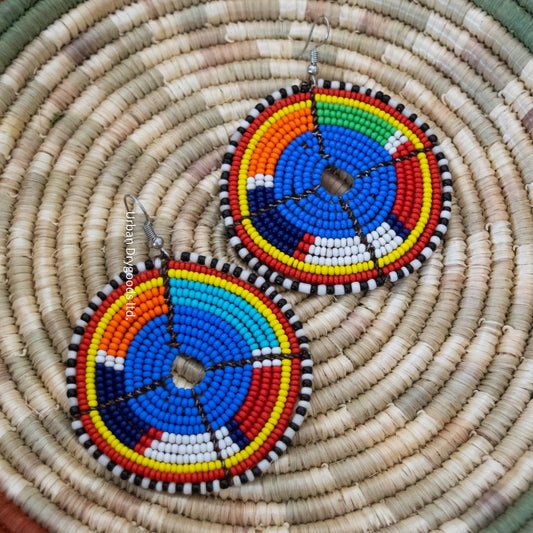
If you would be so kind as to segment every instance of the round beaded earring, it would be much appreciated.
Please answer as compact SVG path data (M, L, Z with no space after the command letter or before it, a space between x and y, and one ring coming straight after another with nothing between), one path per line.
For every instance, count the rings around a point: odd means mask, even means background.
M370 289L407 276L422 265L437 247L446 231L451 211L452 183L448 163L437 142L437 137L425 122L396 100L378 91L339 81L316 80L318 55L317 46L312 49L307 81L272 93L254 107L232 136L221 167L220 190L221 211L230 240L241 258L253 269L270 281L286 288L312 294L341 294ZM326 40L330 34L329 21L323 17L327 25ZM309 44L316 22L311 29L305 50Z
M307 341L297 316L283 297L259 275L212 258L190 253L181 253L173 261L163 247L163 241L152 228L152 221L136 198L128 194L124 200L129 214L134 215L127 202L133 200L145 215L144 230L152 246L160 251L157 257L124 269L91 300L76 324L68 352L66 376L72 426L80 442L95 459L115 475L139 486L172 493L206 493L253 480L281 455L300 426L309 405L312 382L312 362L309 356Z

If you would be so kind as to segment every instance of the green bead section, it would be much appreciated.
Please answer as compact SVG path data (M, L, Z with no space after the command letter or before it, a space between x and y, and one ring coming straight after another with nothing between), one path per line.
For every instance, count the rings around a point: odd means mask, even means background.
M397 129L377 116L357 108L339 104L323 102L316 102L317 107L318 123L326 125L334 125L350 129L363 134L371 138L383 147L387 143L390 137L396 133Z

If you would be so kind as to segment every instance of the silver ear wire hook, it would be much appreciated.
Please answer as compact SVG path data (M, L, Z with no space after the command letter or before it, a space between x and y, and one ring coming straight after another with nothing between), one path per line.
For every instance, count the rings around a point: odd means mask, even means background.
M309 46L316 24L323 19L326 23L326 33L323 41L317 44L311 49L310 54L310 63L307 68L308 78L309 82L312 83L312 86L316 86L316 75L318 72L318 48L327 42L330 34L330 25L329 20L326 15L322 15L317 19L313 23L304 48L299 55L303 55Z
M141 210L145 217L145 221L143 227L145 233L151 247L160 251L162 255L169 256L169 255L163 247L164 245L164 240L162 237L158 236L152 226L153 220L148 214L141 202L132 194L126 194L124 197L124 203L128 212L134 211L135 205ZM127 201L131 199L134 203L133 209L131 209Z

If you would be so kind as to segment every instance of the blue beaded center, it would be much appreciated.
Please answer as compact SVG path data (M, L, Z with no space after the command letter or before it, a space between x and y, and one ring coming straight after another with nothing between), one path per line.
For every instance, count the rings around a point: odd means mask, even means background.
M205 417L213 431L228 424L245 400L251 381L252 367L250 363L233 366L226 364L249 358L262 349L279 347L279 342L267 319L243 298L221 287L172 277L170 293L174 309L174 330L178 347L170 345L171 339L166 327L167 315L162 315L146 323L131 342L125 359L123 371L107 367L102 362L96 365L97 383L107 383L106 388L100 387L97 392L99 404L111 403L101 411L107 427L117 435L121 435L121 441L132 446L152 427L178 434L198 434L207 431L201 416ZM205 377L192 388L177 387L172 376L172 365L177 357L195 358L205 369ZM124 420L137 420L138 432L123 435ZM133 397L113 404L114 399L129 395Z
M367 135L350 129L332 125L320 125L325 155L321 154L316 136L309 132L303 133L291 142L279 157L274 176L274 187L261 187L248 191L248 196L252 222L261 235L269 242L288 255L292 255L305 233L328 238L343 238L354 237L356 233L351 218L340 202L346 202L364 234L368 234L387 221L394 205L396 190L396 172L393 165L378 166L382 163L391 161L392 157L385 148ZM355 177L351 190L339 196L329 193L321 184L322 175L326 166L333 166Z

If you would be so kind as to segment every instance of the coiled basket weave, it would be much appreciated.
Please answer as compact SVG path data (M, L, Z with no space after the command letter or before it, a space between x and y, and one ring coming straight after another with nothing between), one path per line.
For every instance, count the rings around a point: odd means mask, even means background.
M193 0L5 0L0 3L0 490L49 532L286 532L295 533L533 531L533 207L533 5L530 0L205 1ZM404 103L432 126L449 161L454 186L452 214L446 238L420 271L364 294L308 295L286 291L284 296L304 322L314 363L314 389L309 413L289 450L258 480L211 495L177 495L142 489L117 479L87 453L72 431L66 394L65 365L73 325L91 297L122 269L125 254L123 194L136 194L156 220L155 227L172 252L197 252L244 266L229 243L219 209L218 186L220 164L229 138L246 114L262 97L305 78L308 59L300 54L313 21L325 13L332 24L330 40L320 50L320 76L380 90ZM144 235L137 231L134 261L149 257Z

